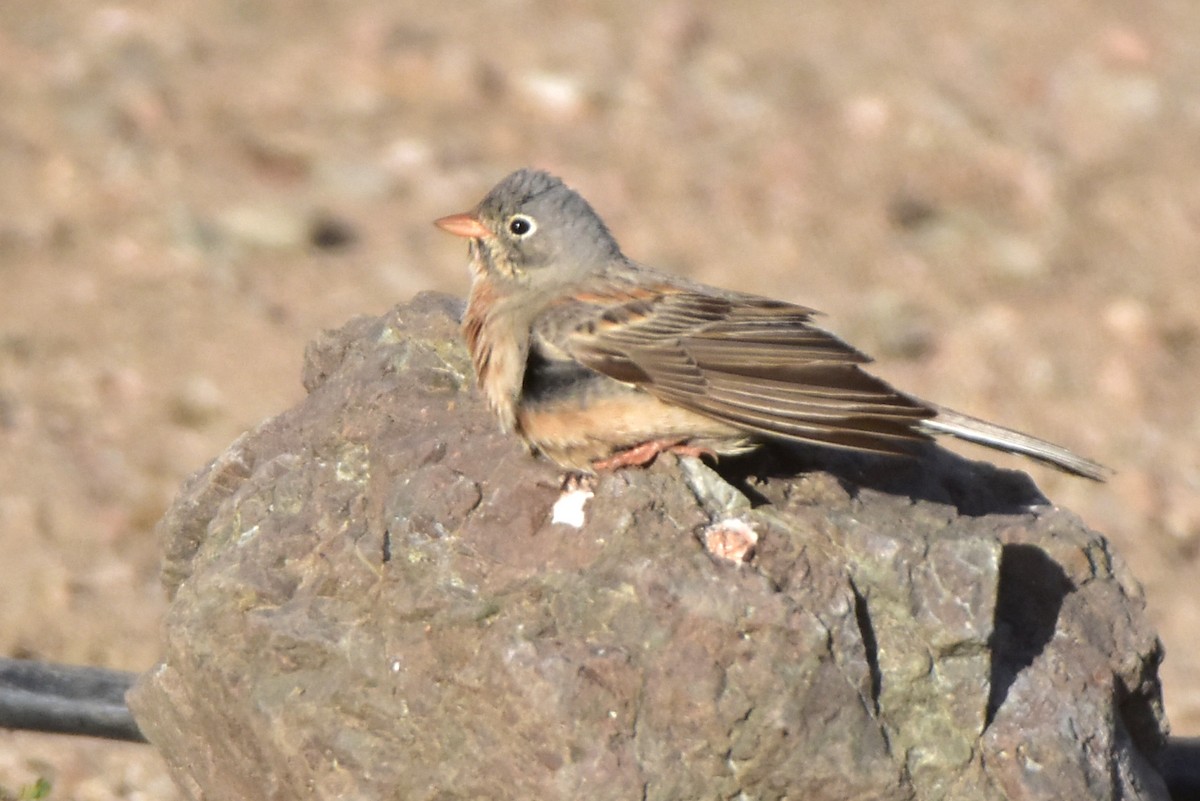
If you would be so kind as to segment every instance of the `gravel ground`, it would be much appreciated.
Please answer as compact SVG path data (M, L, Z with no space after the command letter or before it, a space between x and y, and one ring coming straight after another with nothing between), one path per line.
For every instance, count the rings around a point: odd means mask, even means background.
M508 171L527 164L554 169L593 201L632 257L705 280L821 308L831 328L880 359L879 372L914 393L1065 443L1119 470L1104 486L1029 467L1048 495L1109 535L1145 585L1147 602L1167 648L1166 703L1177 734L1200 735L1200 674L1194 637L1200 617L1200 84L1200 6L1190 2L1049 4L813 2L678 3L499 1L474 4L220 0L187 8L161 0L106 5L18 0L0 6L0 556L0 654L136 669L154 664L162 605L152 527L181 481L244 430L298 400L302 347L316 332L360 313L379 313L423 288L466 292L465 250L428 221L470 205ZM62 799L177 798L159 761L146 747L0 733L0 798L46 776Z

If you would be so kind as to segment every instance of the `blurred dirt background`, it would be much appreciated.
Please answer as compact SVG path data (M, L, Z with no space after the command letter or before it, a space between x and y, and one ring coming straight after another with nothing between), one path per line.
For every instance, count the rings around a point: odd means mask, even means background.
M1059 441L1119 469L1112 482L1099 486L1024 463L1049 496L1110 536L1140 578L1169 656L1162 672L1175 733L1200 735L1200 159L1200 6L1190 0L1033 3L669 2L506 0L466 4L250 0L108 4L7 0L0 14L0 654L141 670L154 664L162 602L152 527L181 481L239 434L300 399L299 366L306 341L358 313L377 314L422 289L466 291L465 247L430 226L433 217L467 208L511 169L528 164L556 170L595 204L632 257L701 279L823 308L830 327L880 359L879 372L913 393ZM54 799L178 798L148 747L0 732L0 797L48 777Z

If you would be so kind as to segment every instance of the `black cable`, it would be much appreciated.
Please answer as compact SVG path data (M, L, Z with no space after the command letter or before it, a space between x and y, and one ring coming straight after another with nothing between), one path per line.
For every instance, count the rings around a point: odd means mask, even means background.
M1200 737L1171 737L1168 741L1160 757L1160 769L1169 791L1172 801L1200 801Z
M136 673L104 669L0 658L0 728L82 735L118 740L146 742L124 701L125 693L138 677Z

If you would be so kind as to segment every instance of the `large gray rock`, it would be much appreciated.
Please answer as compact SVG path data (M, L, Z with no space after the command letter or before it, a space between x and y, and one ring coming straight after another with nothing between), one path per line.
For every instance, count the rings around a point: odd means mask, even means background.
M808 453L722 465L720 475L697 461L663 457L651 468L601 477L580 528L550 521L562 475L499 432L471 387L469 360L457 339L455 302L426 294L380 319L359 319L324 337L307 354L308 400L242 438L188 483L162 523L170 607L161 666L144 677L129 699L141 727L193 798L534 799L1166 799L1154 765L1165 732L1156 669L1161 654L1135 583L1104 538L1044 501L1024 476L961 460L932 447L921 462ZM721 533L744 542L747 529L759 537L747 563L721 556Z

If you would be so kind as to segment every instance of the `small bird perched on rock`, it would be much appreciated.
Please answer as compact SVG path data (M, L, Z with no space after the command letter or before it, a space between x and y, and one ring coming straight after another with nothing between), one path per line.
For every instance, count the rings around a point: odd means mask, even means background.
M815 310L750 294L716 288L653 270L628 259L592 206L559 179L543 171L522 169L503 179L473 210L437 219L439 228L470 240L472 286L462 326L480 386L505 429L567 469L587 472L648 463L661 451L723 455L746 452L766 440L783 440L884 454L909 455L913 444L944 433L1006 452L1020 453L1082 477L1103 481L1106 468L1055 444L944 408L898 391L860 368L871 359L812 323Z

